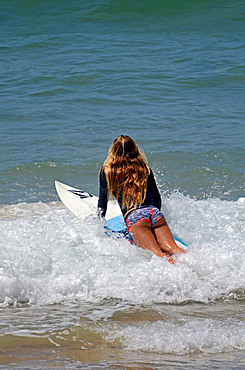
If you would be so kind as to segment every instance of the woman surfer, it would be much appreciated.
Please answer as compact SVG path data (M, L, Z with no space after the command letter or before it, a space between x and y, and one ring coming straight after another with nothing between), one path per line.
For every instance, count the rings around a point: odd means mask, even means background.
M100 172L100 184L99 191L98 212L101 217L105 216L107 208L107 203L111 194L116 198L120 206L128 230L137 246L151 251L160 257L167 257L170 263L174 263L174 261L170 256L180 253L185 253L175 242L171 232L161 211L161 198L157 188L152 170L147 165L146 159L139 149L136 143L129 136L121 135L115 139L110 149L107 157Z

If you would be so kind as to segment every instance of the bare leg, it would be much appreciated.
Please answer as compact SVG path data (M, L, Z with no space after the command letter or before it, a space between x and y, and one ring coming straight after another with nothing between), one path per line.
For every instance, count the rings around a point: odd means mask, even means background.
M186 251L185 251L179 247L177 245L169 228L165 219L166 218L161 218L153 227L153 229L155 233L156 239L160 248L162 251L167 253L170 255L172 255L180 253L186 253Z
M160 247L156 239L154 231L150 225L147 221L138 221L129 228L129 231L133 238L133 239L137 246L151 251L160 257L167 257L169 261L170 262L174 264L174 260L170 257L168 251L167 253L163 250Z

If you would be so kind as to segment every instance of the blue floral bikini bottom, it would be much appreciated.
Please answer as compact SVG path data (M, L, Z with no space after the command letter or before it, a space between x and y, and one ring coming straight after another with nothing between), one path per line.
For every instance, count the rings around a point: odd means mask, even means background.
M161 218L165 218L163 214L157 207L153 206L144 206L130 212L128 216L127 215L125 219L125 223L126 225L128 230L134 224L139 221L145 221L149 222L151 226L154 226Z

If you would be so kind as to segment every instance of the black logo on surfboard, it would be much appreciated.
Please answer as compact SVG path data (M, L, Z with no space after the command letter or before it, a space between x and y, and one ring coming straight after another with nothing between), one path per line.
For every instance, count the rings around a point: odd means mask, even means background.
M79 196L81 199L87 198L89 197L93 197L93 195L87 192L76 190L68 190L75 195Z

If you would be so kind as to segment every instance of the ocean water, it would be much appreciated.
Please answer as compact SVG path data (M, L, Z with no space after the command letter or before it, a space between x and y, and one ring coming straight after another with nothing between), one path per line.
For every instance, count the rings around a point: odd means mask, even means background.
M30 369L57 368L106 369L244 369L245 363L245 260L244 254L245 208L244 184L245 110L245 5L243 1L159 1L54 1L0 1L0 143L0 368ZM155 175L162 199L162 208L172 232L189 245L188 254L180 257L174 266L148 252L132 247L127 241L107 237L104 233L103 224L96 219L78 220L60 203L53 182L57 180L93 193L98 194L98 171L114 138L121 134L131 135L144 151Z

